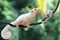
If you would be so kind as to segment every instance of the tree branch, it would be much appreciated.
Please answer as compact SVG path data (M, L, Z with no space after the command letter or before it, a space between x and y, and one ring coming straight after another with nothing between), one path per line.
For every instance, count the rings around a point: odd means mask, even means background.
M7 24L13 27L16 27L16 25L11 24L7 22L0 20L0 23L3 24ZM23 28L27 26L19 25L19 27L23 27Z
M59 5L60 0L58 0L57 4L55 8L52 12L54 14L56 11ZM41 22L37 23L33 23L29 25L37 25L43 23ZM45 17L42 21L46 20L46 19Z
M60 0L58 0L57 4L55 8L52 13L55 13L59 5Z
M5 22L1 20L0 19L0 23L4 24L8 24L13 27L16 27L16 25L13 25L9 23ZM56 11L59 5L60 0L58 0L57 4L55 8L52 12L54 14ZM43 22L39 22L37 23L31 23L30 26L41 24ZM20 25L19 26L24 28L25 27L27 26ZM45 17L42 21L46 20L48 18Z

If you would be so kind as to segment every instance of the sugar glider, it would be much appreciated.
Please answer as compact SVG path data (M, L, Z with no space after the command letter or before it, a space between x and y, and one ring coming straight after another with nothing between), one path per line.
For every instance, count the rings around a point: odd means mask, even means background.
M28 28L30 24L34 19L36 15L39 11L39 8L35 8L33 9L29 12L21 15L14 21L10 23L17 26L19 25L23 25L27 27ZM6 27L1 31L1 35L3 39L9 39L10 38L12 34L11 33L9 30L11 27L10 25L6 25Z

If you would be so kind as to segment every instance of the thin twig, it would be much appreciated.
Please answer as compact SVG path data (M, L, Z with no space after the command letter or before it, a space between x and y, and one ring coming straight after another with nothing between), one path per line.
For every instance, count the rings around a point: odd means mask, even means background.
M59 5L60 0L58 0L57 4L55 8L52 12L54 14L56 11ZM43 23L41 22L37 23L33 23L30 25L37 25ZM46 20L46 18L42 19L45 20Z
M60 0L58 0L57 4L55 8L52 13L55 13L59 5Z
M8 24L13 27L16 27L16 25L13 25L9 23L5 22L1 20L0 19L0 23L4 24ZM60 0L58 0L57 4L55 8L52 12L54 14L56 11L59 5ZM30 26L35 25L41 24L43 22L40 22L36 23L31 23ZM20 25L18 26L22 27L21 26L25 27L26 26ZM46 19L45 17L42 21L46 20Z

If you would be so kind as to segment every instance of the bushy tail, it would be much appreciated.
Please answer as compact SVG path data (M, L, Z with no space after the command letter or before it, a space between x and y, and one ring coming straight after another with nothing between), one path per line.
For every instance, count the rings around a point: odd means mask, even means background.
M9 25L7 25L1 32L1 37L4 39L9 39L11 36L11 32L8 30L12 27Z

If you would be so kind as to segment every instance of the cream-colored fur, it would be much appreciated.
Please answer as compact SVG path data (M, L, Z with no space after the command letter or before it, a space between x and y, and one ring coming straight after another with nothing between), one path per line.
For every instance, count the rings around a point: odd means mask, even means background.
M18 25L22 25L27 26L28 29L29 25L34 19L39 10L38 8L35 8L33 9L28 13L20 15L16 20L11 23L12 24L18 26ZM10 31L8 30L12 27L9 25L8 25L2 30L1 34L2 38L7 39L9 39L11 36L12 35Z

